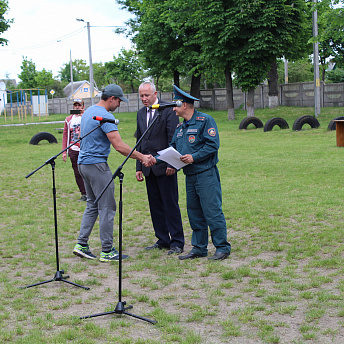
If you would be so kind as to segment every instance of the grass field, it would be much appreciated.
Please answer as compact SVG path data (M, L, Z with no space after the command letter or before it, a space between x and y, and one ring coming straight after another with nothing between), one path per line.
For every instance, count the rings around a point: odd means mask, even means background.
M323 108L319 120L321 127L313 130L308 126L298 132L276 128L268 133L254 127L243 131L238 129L240 121L247 115L244 111L236 111L237 119L229 122L225 111L206 111L216 119L220 134L219 168L222 184L224 213L227 221L228 239L232 245L232 254L226 261L210 262L205 258L182 262L175 256L167 256L166 251L145 252L144 247L155 242L144 184L135 181L135 161L131 159L123 167L124 178L123 251L131 257L123 262L122 300L133 306L132 313L158 321L154 325L126 315L113 315L80 320L80 316L115 310L118 299L118 263L109 264L81 259L71 254L77 238L85 203L77 201L79 197L69 161L63 162L61 156L56 159L56 178L60 268L70 276L69 280L91 288L86 290L58 281L26 289L19 287L53 278L56 271L52 185L52 171L50 163L26 179L27 175L61 150L62 134L55 130L62 124L47 124L0 127L0 219L0 343L75 343L79 344L108 343L138 344L179 343L184 344L207 343L344 343L344 309L343 202L344 198L343 177L344 148L336 147L336 131L327 131L328 122L338 116L344 116L344 108ZM282 107L275 109L256 110L256 116L264 122L273 117L284 117L291 129L295 119L303 115L314 115L314 109ZM133 147L136 113L116 114L120 120L119 129L124 141ZM186 251L190 250L191 231L186 212L184 176L179 172L180 204L186 238ZM42 131L51 132L59 140L59 145L42 142L38 146L28 145L32 135ZM99 232L97 224L90 238L91 249L99 258L100 250ZM125 158L114 151L108 160L113 173ZM66 115L50 115L48 121L63 120ZM116 178L115 198L119 199L119 182ZM115 221L116 248L118 236L118 215ZM210 242L209 256L216 251Z

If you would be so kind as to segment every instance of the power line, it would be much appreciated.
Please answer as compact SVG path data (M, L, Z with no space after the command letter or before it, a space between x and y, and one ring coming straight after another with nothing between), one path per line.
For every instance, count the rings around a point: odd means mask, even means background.
M68 39L82 32L86 27L85 25L84 27L72 32L53 40L43 43L33 46L26 47L22 47L21 46L20 51L27 50L37 49L52 45L60 42L63 40L64 40ZM0 49L0 51L14 51L19 49Z
M115 28L121 28L124 26L95 26L91 25L90 27L92 28L96 27L100 28L98 27L102 28L106 28L108 27Z
M21 53L24 50L30 50L42 48L58 43L59 43L63 40L66 40L82 32L87 27L85 26L75 31L68 33L65 35L50 41L45 42L37 45L25 47L21 47L20 49ZM121 26L91 26L89 27L96 28L121 28ZM0 49L0 51L16 51L19 49Z

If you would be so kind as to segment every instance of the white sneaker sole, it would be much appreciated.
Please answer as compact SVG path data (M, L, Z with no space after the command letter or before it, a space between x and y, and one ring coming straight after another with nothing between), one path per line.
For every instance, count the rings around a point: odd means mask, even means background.
M99 260L102 262L109 262L114 261L119 262L119 255L117 255L112 259L108 259L100 257ZM127 255L122 255L122 260L129 258L129 256Z
M88 255L81 251L77 249L75 249L74 248L73 253L76 255L82 258L95 259L97 258L89 255Z

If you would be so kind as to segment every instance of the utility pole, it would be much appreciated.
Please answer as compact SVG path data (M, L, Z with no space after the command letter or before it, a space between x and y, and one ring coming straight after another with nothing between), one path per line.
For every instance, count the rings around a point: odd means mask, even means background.
M88 39L89 55L89 69L90 85L91 101L91 105L94 105L94 84L93 73L92 54L91 43L90 28L90 24L88 21L87 24ZM78 19L78 18L75 20L85 22L83 19Z
M74 100L73 93L73 68L72 64L71 49L70 51L70 66L71 82L71 94Z
M319 45L317 40L313 45L313 49L314 69L314 89L315 111L315 117L319 116L321 112L320 105L320 89L319 56ZM313 6L314 8L312 16L313 18L313 38L318 39L318 25L317 20L318 22L317 9L317 0L313 0L314 5Z
M93 71L92 54L91 47L91 43L90 28L90 24L88 21L87 23L88 37L89 55L89 61L90 65L89 69L90 79L90 85L91 101L91 105L94 105L94 88Z
M288 84L288 61L284 56L284 68L285 80L285 84Z

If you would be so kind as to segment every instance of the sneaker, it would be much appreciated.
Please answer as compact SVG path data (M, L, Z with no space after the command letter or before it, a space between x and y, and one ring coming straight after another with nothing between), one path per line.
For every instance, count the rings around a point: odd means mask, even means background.
M99 260L103 262L112 261L119 261L119 252L113 247L111 251L107 253L103 252L101 252ZM122 259L126 259L130 256L126 255L122 255Z
M78 200L81 201L87 201L87 196L86 195L82 195L80 199Z
M77 244L74 248L73 253L78 256L82 258L85 258L83 257L90 259L96 259L96 255L95 255L90 251L89 246L90 245L84 246Z

